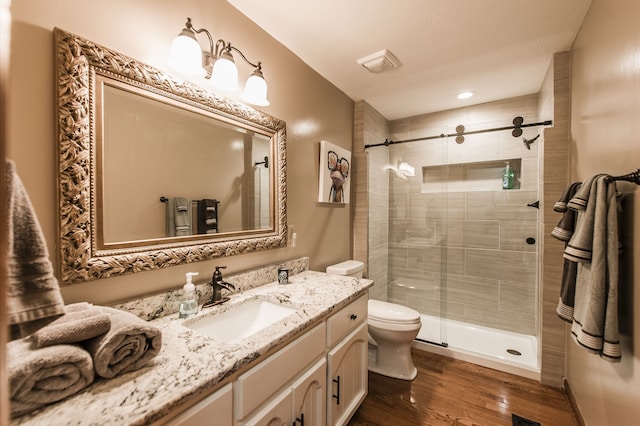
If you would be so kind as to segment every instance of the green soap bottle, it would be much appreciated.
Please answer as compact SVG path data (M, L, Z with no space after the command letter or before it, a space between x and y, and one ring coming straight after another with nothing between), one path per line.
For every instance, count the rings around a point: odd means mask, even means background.
M506 166L504 170L503 169L502 182L502 188L505 189L511 189L513 188L515 175L513 170L510 165L509 162L506 162Z

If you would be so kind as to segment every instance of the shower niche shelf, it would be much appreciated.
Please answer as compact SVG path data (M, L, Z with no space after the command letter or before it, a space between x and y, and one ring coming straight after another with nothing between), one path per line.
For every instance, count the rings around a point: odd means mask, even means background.
M505 191L521 189L522 158L512 158L499 160L476 162L469 162L456 164L429 166L422 167L422 193L459 192L492 191L502 190L502 173L508 161L515 175L513 188Z

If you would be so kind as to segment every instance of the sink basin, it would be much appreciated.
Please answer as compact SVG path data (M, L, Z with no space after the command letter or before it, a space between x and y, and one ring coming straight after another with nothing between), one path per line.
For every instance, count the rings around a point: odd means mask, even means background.
M230 308L230 309L222 313L198 319L191 322L184 322L185 326L201 334L223 342L236 342L260 331L296 311L295 308L287 306L261 299L254 299Z

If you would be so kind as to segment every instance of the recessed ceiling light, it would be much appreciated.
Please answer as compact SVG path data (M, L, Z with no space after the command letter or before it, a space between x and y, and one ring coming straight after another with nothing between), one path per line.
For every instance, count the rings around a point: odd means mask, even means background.
M459 99L467 99L473 96L473 92L462 92L457 95L458 100Z

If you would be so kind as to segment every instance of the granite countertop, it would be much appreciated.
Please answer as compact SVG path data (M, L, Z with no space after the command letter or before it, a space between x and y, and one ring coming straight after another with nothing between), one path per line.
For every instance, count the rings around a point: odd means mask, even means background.
M149 424L159 420L196 396L202 397L211 392L225 379L259 362L261 356L288 343L329 315L350 303L362 294L374 283L369 280L338 276L312 271L305 271L289 277L289 285L279 285L275 282L232 295L230 301L214 307L202 309L196 317L204 317L225 311L231 306L250 299L259 298L276 301L284 305L295 307L296 311L285 318L237 343L223 343L201 335L183 325L184 321L193 321L194 317L187 319L178 319L177 313L149 322L161 328L163 335L163 347L159 354L142 369L110 379L98 379L83 391L60 402L35 411L13 420L11 425L132 425Z

